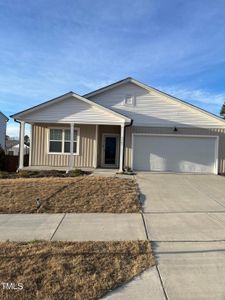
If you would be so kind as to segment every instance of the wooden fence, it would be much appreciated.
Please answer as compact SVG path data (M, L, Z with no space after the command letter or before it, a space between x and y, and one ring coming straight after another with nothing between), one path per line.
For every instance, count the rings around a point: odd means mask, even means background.
M11 172L15 172L18 168L19 164L19 156L7 155L5 157L5 171ZM24 166L28 166L29 164L29 155L24 155Z

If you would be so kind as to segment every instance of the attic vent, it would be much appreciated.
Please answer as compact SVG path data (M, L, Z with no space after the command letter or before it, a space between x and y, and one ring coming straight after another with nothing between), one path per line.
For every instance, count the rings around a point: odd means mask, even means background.
M135 97L132 95L126 95L124 101L124 105L129 106L134 106L135 104Z

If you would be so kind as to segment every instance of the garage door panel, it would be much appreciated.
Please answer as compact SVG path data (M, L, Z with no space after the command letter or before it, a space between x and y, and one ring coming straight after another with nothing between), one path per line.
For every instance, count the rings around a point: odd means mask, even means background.
M203 173L215 173L215 154L216 148L215 146L217 141L215 137L197 137L165 136L135 135L134 134L133 147L133 167L135 170L152 171L167 171L180 172Z

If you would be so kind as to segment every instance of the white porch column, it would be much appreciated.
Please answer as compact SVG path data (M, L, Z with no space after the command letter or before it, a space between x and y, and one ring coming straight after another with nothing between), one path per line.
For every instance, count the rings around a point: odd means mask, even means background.
M32 162L32 135L33 131L32 133L33 129L33 125L31 124L30 124L30 139L29 154L29 166L31 166Z
M97 162L98 156L98 131L99 125L96 125L95 135L94 148L93 164L94 168L97 168L97 166L98 160Z
M24 143L25 127L25 123L26 122L22 121L20 123L20 130L19 147L19 169L22 169L24 166Z
M71 123L70 126L70 151L69 164L69 168L72 169L74 165L74 157L73 152L74 136L74 123Z
M123 165L124 149L124 134L125 124L121 124L121 128L120 141L120 158L119 171L122 172L123 170Z

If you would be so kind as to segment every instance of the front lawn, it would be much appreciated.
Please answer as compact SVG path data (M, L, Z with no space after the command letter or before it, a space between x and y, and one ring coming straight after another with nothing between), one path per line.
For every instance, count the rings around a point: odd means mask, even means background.
M36 178L0 179L0 213L87 213L96 213L100 212L111 213L132 213L140 211L138 186L134 180L111 177L98 177L83 176L74 178Z
M0 283L11 283L24 285L22 290L4 290L2 284L0 287L0 298L5 300L18 299L22 300L33 299L77 299L81 300L98 299L109 291L127 282L140 273L154 264L154 260L149 241L128 241L126 242L32 242L28 243L4 242L0 242L0 264L1 268L0 279Z

